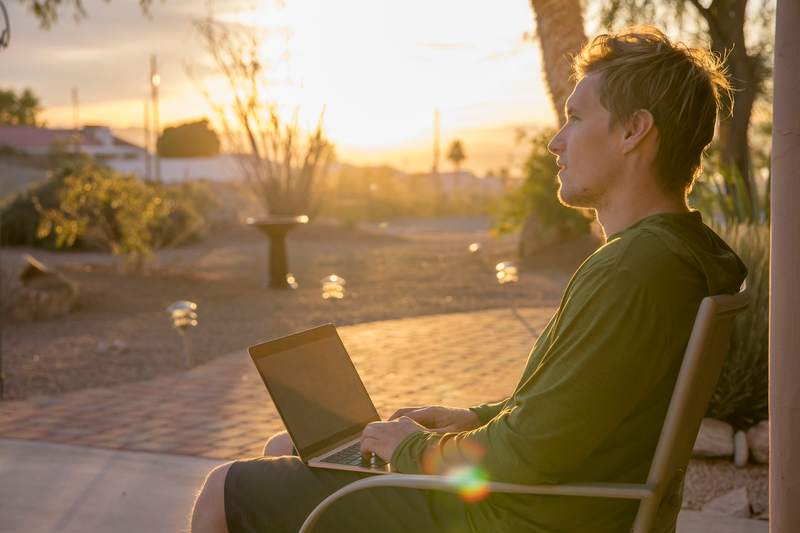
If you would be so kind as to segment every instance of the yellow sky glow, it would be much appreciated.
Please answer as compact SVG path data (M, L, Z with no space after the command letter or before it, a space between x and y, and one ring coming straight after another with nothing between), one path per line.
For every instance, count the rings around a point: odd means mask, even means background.
M272 81L271 96L288 108L298 106L302 125L312 127L324 106L326 132L336 146L340 158L354 157L358 162L399 164L412 171L430 168L434 108L440 111L443 146L457 136L464 138L468 156L483 154L465 163L477 165L480 171L505 163L507 156L502 146L513 152L513 124L553 123L552 112L540 81L539 53L536 46L522 37L532 26L532 16L527 0L491 3L474 0L407 1L403 2L351 0L287 0L282 9L270 0L263 0L250 7L216 7L215 18L264 28L266 35L264 53ZM161 126L205 116L213 117L196 84L186 77L184 63L203 64L199 39L188 40L182 61L161 58ZM141 128L147 84L143 81L140 98L107 98L81 102L81 122L102 122L118 128ZM71 124L73 111L68 102L48 107L45 117L50 124ZM215 100L226 101L230 94L221 79L208 75L203 80ZM91 50L64 50L71 59L93 60ZM206 13L200 6L194 16L201 17ZM283 51L289 51L286 61L279 58ZM466 138L482 146L470 146Z

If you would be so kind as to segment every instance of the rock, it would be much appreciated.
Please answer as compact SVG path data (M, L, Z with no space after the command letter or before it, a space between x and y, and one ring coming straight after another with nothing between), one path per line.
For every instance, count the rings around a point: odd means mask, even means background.
M739 429L734 435L734 463L737 468L743 468L748 462L748 455L749 453L746 433Z
M730 456L734 453L733 436L733 429L731 425L719 420L708 418L703 418L692 452L693 456L698 457L725 457Z
M96 352L102 354L110 352L121 353L126 351L128 347L126 343L120 339L116 339L112 342L102 340L97 343Z
M18 320L38 320L56 317L68 313L74 306L77 300L78 292L77 285L58 273L51 270L30 255L25 255L22 260L12 267L15 273L10 284L7 299L4 303L4 310ZM7 281L9 271L5 270L2 281Z
M769 424L768 420L764 420L747 430L747 440L749 448L754 460L758 463L769 464Z
M751 513L750 504L746 487L741 487L716 498L712 500L702 507L702 511L705 512L720 514L740 518L751 518Z

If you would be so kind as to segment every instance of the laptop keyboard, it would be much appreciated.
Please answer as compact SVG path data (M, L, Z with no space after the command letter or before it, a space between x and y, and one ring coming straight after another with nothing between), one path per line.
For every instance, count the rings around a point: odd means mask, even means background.
M370 468L383 467L388 463L375 454L370 457L362 457L360 449L360 443L357 442L352 445L337 452L321 460L321 462L340 464Z

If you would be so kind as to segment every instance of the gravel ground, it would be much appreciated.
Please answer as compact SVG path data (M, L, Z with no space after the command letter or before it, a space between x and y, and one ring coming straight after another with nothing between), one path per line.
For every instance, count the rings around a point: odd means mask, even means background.
M290 268L301 286L296 290L277 291L265 289L267 250L266 240L246 226L219 232L194 245L159 252L156 264L145 273L120 273L111 258L103 254L51 252L18 248L0 250L0 261L28 252L78 283L81 290L77 308L65 317L39 322L4 321L0 335L6 384L5 399L19 399L38 394L56 394L86 387L112 385L182 370L181 341L171 326L164 308L176 300L189 299L199 304L200 325L188 334L195 365L262 340L331 320L341 325L422 315L506 307L513 303L522 306L557 306L570 275L597 244L590 237L550 250L522 269L519 284L502 288L494 280L493 264L516 257L514 241L490 238L485 218L397 221L382 227L377 225L349 229L311 224L294 232L289 239ZM728 460L692 460L687 473L684 506L693 509L735 488L746 485L755 515L765 514L768 502L768 467L753 464L739 471ZM345 300L333 303L320 298L320 279L334 272L347 280ZM477 257L466 250L471 241L483 245Z
M513 301L520 306L556 306L572 271L595 247L587 240L564 246L522 272L518 285L501 287L495 282L493 265L500 260L515 259L515 242L490 238L485 219L452 219L433 221L399 221L384 228L350 229L310 225L291 235L289 242L290 268L301 286L296 290L270 290L266 288L267 240L246 226L215 234L195 245L159 252L156 265L144 273L120 273L111 258L102 254L53 252L10 248L1 251L5 259L27 252L80 284L78 307L65 317L39 322L5 321L2 333L3 364L6 377L5 399L17 399L37 394L55 394L86 387L109 385L176 371L182 367L181 343L164 310L173 301L185 299L197 302L201 324L187 335L196 365L262 340L332 320L341 325L422 315L506 307ZM346 279L346 299L334 303L321 299L320 280L333 272ZM470 241L483 244L478 258L466 249Z
M746 487L753 516L764 519L768 518L768 504L769 470L767 465L757 464L749 464L738 470L729 459L692 459L686 473L683 507L695 510L701 509L704 504L715 498L740 487Z

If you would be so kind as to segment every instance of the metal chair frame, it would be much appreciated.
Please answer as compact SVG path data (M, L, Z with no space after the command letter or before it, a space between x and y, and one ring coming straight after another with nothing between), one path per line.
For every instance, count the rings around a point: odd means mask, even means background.
M489 482L487 488L492 493L503 493L632 499L641 501L630 533L650 533L654 528L660 504L670 483L682 480L704 414L712 395L728 350L735 317L749 305L749 292L744 283L739 293L732 295L720 295L705 297L701 302L687 346L646 482L642 484L602 483L585 483L546 485L527 485L496 482ZM376 487L396 487L423 490L439 490L457 493L459 488L453 478L440 475L420 475L390 474L372 476L349 484L327 497L309 514L301 528L300 533L310 532L325 510L333 503L347 494Z

